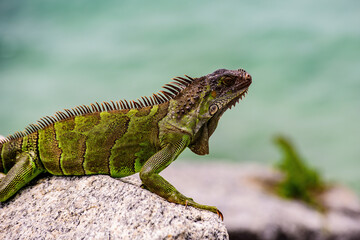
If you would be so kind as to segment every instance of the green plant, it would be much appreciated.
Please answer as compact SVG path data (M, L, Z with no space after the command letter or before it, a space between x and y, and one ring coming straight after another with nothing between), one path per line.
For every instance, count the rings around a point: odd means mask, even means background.
M276 188L276 193L285 198L293 199L297 199L302 201L320 210L324 210L323 206L317 199L317 195L322 192L325 188L325 184L322 178L318 172L307 165L306 163L300 156L292 145L289 140L282 136L275 137L275 143L278 145L282 152L282 157L278 164L277 163L277 167L284 175L284 179L280 182Z

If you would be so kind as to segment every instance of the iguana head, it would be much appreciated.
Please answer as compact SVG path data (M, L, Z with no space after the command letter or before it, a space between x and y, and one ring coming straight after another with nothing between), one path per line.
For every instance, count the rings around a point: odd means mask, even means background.
M194 137L189 147L194 152L201 155L208 154L209 150L208 143L209 138L215 130L218 122L223 113L228 109L235 105L246 93L252 81L251 76L244 69L233 70L219 69L211 74L194 80L194 86L198 85L195 91L193 88L192 92L196 91L199 96L198 103L198 121L194 130Z

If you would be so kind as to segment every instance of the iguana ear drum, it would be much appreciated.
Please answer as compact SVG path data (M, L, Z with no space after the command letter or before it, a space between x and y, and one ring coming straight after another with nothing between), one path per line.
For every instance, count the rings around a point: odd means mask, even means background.
M209 108L209 112L211 116L215 114L218 110L219 109L217 105L216 104L212 104Z

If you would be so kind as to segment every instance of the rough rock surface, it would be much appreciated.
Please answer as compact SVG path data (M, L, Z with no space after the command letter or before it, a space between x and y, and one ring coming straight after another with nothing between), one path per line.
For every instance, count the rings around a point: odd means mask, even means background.
M20 191L14 198L5 203L0 203L0 239L141 239L228 239L228 235L224 224L216 214L170 203L144 189L140 188L140 181L131 177L121 179L114 179L107 176L91 176L87 177L46 177L34 182L29 186Z
M15 198L4 204L0 204L0 239L79 239L83 238L88 239L227 239L227 234L223 224L215 214L169 203L154 194L139 188L140 182L132 178L114 179L107 176L93 176L89 177L54 177L42 179L21 191ZM242 239L251 240L255 239L268 240L280 239L349 240L360 240L360 204L358 199L349 189L338 185L333 187L321 197L330 210L323 214L300 202L282 199L269 192L266 186L280 180L282 175L265 165L216 163L205 162L196 164L182 161L171 163L161 174L181 192L202 204L215 205L223 212L231 240Z
M278 239L294 239L345 240L349 239L360 240L360 204L356 195L346 188L338 185L333 187L322 196L323 201L330 209L327 213L323 214L300 202L282 199L269 192L267 185L275 183L281 179L281 174L273 169L265 166L253 164L213 163L209 162L195 164L182 161L173 163L161 174L181 192L198 202L204 204L217 206L224 215L224 221L231 239L244 239L248 240L255 239L269 240Z

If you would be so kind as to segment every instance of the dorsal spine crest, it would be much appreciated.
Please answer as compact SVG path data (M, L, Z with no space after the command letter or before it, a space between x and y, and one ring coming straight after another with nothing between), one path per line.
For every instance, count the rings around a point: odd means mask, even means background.
M5 138L0 140L0 145L10 141L27 136L39 130L47 127L57 122L61 121L78 116L94 113L107 112L113 111L134 109L138 109L146 107L153 106L167 102L176 97L187 87L192 83L195 79L188 76L184 75L186 77L177 77L173 78L174 81L164 85L163 89L149 97L144 96L140 99L128 101L126 100L121 100L114 102L110 100L111 104L105 101L100 104L97 102L89 104L91 106L84 105L80 105L74 108L56 112L54 116L46 116L40 119L34 124L30 124L26 127L24 131L15 133Z

